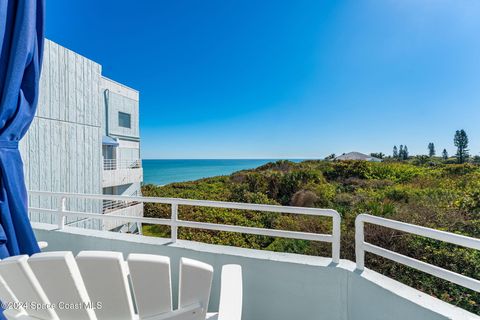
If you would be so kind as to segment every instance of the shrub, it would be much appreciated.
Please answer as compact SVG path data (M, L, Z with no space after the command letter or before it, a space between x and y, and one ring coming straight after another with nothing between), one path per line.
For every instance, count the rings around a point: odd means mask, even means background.
M463 165L443 163L437 158L426 159L421 157L400 162L389 159L381 163L358 161L321 161L311 160L298 163L279 161L267 164L256 169L237 172L228 177L214 177L191 182L177 183L161 187L150 185L142 186L143 194L147 196L174 197L256 203L333 208L342 215L342 256L354 260L354 223L357 215L364 212L397 220L452 231L458 231L469 236L480 237L480 167L472 163ZM383 228L365 228L365 235L368 240L385 248L465 274L472 277L480 278L480 253L437 243L423 238L406 235ZM180 218L189 220L318 233L331 233L331 220L285 214L180 206ZM459 287L381 258L367 255L367 266L407 284L480 315L479 295ZM180 228L179 238L211 243L314 255L331 255L330 246L324 243L232 233ZM170 207L166 205L145 203L144 212L147 217L170 218ZM170 232L169 227L144 225L144 234L168 237Z

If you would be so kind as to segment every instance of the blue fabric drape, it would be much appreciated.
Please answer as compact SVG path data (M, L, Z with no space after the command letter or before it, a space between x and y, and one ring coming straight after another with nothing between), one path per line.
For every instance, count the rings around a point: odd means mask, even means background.
M28 218L28 212L27 193L25 185L22 160L18 148L18 141L24 136L32 121L36 110L38 97L40 72L43 52L44 26L44 0L0 0L0 258L22 254L32 254L40 251Z

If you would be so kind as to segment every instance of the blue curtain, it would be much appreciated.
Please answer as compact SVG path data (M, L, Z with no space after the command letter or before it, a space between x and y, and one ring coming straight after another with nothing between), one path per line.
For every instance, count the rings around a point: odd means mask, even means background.
M27 193L25 185L22 160L18 148L18 142L25 135L35 114L38 99L39 81L43 50L44 26L44 0L0 0L0 258L21 254L32 254L40 251L28 218L28 211Z

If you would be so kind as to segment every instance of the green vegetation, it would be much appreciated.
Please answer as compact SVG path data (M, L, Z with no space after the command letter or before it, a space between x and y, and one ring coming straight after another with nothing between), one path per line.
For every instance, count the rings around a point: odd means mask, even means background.
M446 149L443 149L442 155L442 159L445 160L447 160L449 158L448 153Z
M464 163L468 160L469 156L468 143L468 137L465 131L463 129L461 130L457 130L454 137L454 145L457 147L457 151L456 155L458 163Z
M329 208L336 209L342 216L342 258L354 260L354 220L358 214L367 212L374 215L480 238L480 167L474 164L451 164L439 157L417 156L405 161L398 161L388 157L383 163L356 161L306 161L299 163L281 161L267 164L256 169L241 171L228 176L223 176L182 183L175 183L162 187L147 185L142 189L145 196L172 197ZM451 245L378 227L367 225L365 233L369 242L480 280L480 252ZM331 221L325 218L297 216L282 214L249 212L211 208L197 208L181 206L180 218L189 220L322 233L331 232ZM449 283L373 255L367 255L367 266L393 278L480 315L480 294ZM322 256L331 255L330 247L326 244L316 242L180 228L179 238L211 243ZM151 217L170 217L169 206L155 204L145 204L145 215ZM169 237L169 228L161 226L144 226L144 234ZM402 157L407 151L407 147L401 146Z
M381 159L385 158L385 154L384 154L381 152L377 152L375 153L371 153L370 156Z
M431 141L428 145L429 157L434 157L436 153L434 143L432 142Z
M394 159L398 159L399 157L397 146L394 146L393 149L392 156Z

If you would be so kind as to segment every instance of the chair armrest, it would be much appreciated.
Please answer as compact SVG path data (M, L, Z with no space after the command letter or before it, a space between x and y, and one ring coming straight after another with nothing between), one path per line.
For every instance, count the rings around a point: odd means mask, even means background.
M221 286L219 307L218 320L241 320L242 310L243 289L242 270L240 265L225 265L222 267L221 280Z

